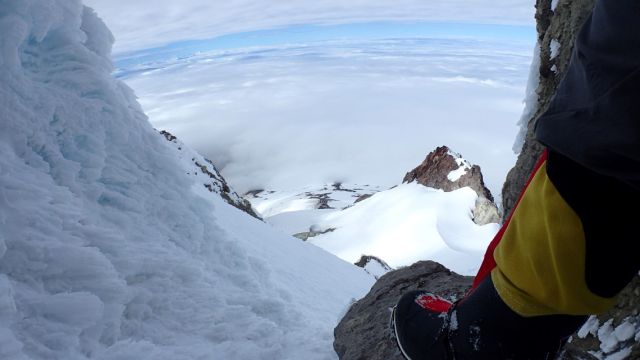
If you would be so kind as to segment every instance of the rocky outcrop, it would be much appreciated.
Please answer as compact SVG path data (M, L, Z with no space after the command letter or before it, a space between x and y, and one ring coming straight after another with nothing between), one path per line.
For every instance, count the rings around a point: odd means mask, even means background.
M467 160L463 159L461 155L453 152L446 146L441 146L429 154L422 164L406 174L402 183L408 183L415 182L431 188L441 189L447 192L453 191L465 187L470 187L479 195L473 212L473 219L476 224L481 225L492 223L500 222L500 216L492 195L484 183L483 177L479 166L470 164Z
M234 191L230 187L224 178L219 172L212 161L203 157L187 148L184 145L178 138L164 129L159 133L176 148L180 152L181 157L185 156L190 157L190 161L193 165L193 169L187 173L191 175L198 177L202 180L203 185L208 191L219 195L224 201L254 217L260 219L249 202L241 197Z
M365 297L353 304L342 320L334 330L335 339L334 348L341 360L404 360L398 349L389 326L390 310L395 304L401 295L408 291L416 289L427 289L432 292L448 299L455 300L462 296L471 286L472 278L459 275L448 270L443 266L437 263L429 261L415 263L409 267L390 272L380 278Z

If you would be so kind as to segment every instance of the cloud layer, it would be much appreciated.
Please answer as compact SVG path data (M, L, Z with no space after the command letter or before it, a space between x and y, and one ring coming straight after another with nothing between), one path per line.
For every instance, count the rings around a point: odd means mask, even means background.
M396 184L436 146L446 144L472 162L481 165L493 194L499 192L506 173L516 159L510 148L518 129L515 124L522 110L522 99L532 53L529 44L503 45L461 40L409 40L405 39L357 43L334 42L311 45L229 51L199 55L188 59L161 64L125 74L124 78L136 91L154 126L171 131L221 166L224 175L241 191L259 188L289 189L326 182L340 181L389 186Z
M158 0L151 2L124 0L85 0L86 4L96 10L113 32L117 40L115 51L120 53L158 46L184 40L205 39L227 34L285 26L295 24L329 24L376 21L417 21L448 22L533 25L534 1L510 0L449 0L445 1L423 0L334 0L320 1L298 0L270 1L241 0L223 1L197 0Z

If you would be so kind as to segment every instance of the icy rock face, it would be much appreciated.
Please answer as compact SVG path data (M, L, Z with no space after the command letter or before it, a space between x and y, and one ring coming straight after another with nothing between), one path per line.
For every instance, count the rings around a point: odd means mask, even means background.
M424 289L451 300L459 299L471 286L472 278L459 275L450 271L440 264L429 261L422 261L405 268L389 272L380 278L365 297L353 304L345 316L334 330L335 337L334 348L341 360L404 360L392 335L389 323L392 308L396 303L401 295L411 290Z
M227 182L217 169L211 160L205 158L196 152L187 147L175 136L166 130L162 130L160 133L179 153L181 159L193 166L187 173L187 175L196 177L208 191L216 194L223 198L227 203L239 209L256 218L260 219L252 207L250 202L239 195L229 186Z
M444 190L446 192L453 191L465 187L469 187L477 193L478 197L473 213L473 219L476 224L481 225L500 222L500 216L492 195L485 185L483 179L480 167L477 165L472 165L459 154L452 152L447 146L441 146L429 154L422 164L406 174L402 183L407 183L416 182L427 187Z

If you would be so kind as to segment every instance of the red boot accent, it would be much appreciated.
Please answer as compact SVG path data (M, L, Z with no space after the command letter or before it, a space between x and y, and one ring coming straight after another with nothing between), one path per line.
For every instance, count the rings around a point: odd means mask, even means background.
M419 305L424 309L440 313L447 313L451 307L452 303L446 300L435 295L429 294L422 294L415 299L415 302Z

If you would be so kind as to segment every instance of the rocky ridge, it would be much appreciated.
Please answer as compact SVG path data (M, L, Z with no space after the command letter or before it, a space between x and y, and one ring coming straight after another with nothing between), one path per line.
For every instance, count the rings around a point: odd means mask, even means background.
M277 215L281 213L291 211L315 209L324 210L343 210L354 205L356 203L365 199L382 190L381 188L372 185L350 184L337 183L333 183L315 187L311 186L302 189L291 191L279 191L260 189L252 190L244 194L243 198L250 202L257 211L265 218Z
M176 150L180 152L180 156L186 160L188 158L193 167L192 171L186 174L197 177L198 179L209 192L217 194L224 199L227 203L256 218L261 219L253 209L250 202L246 200L236 193L228 184L224 178L217 169L211 160L203 157L195 152L187 151L182 142L176 136L165 130L159 132Z
M453 152L446 146L441 146L427 155L426 159L417 167L405 175L402 183L407 183L416 182L427 187L438 189L448 192L456 190L464 187L469 187L475 191L478 196L475 207L473 211L473 219L476 224L483 225L490 223L500 223L500 217L498 209L494 202L494 198L488 188L485 186L481 169L478 165L472 165L459 154Z
M395 270L384 261L378 257L369 255L362 255L359 261L356 262L355 265L364 269L368 273L378 279L385 274L389 272Z

